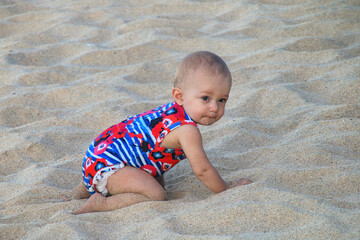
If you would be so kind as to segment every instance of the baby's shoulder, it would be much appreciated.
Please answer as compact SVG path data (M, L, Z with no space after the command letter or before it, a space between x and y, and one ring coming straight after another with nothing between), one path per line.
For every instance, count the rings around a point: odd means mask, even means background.
M194 125L186 124L188 125L183 125L178 127L174 132L176 132L178 138L189 138L201 136L201 133L198 127Z
M192 125L184 125L178 127L166 135L164 139L163 138L162 146L166 148L173 148L171 149L177 148L181 148L181 144L180 139L191 138L201 136L199 130L196 126Z

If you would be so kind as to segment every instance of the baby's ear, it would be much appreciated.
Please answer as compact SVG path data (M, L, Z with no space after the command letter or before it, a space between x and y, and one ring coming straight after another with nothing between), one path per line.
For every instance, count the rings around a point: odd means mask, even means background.
M174 87L172 91L172 93L174 100L179 104L177 105L182 105L183 103L183 94L181 89L177 87Z

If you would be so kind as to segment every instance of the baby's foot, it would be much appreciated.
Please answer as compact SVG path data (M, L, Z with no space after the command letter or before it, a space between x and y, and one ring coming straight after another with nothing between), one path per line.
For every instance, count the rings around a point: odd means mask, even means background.
M69 201L71 201L72 200L70 196L69 198L66 194L63 194L62 197L64 202Z
M73 213L73 214L78 215L76 214L81 214L85 213L101 211L101 206L105 206L105 204L106 198L99 193L95 193L87 200L85 204Z

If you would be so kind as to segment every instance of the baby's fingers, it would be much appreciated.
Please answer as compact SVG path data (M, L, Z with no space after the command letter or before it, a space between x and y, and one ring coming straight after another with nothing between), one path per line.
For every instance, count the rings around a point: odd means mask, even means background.
M237 181L236 186L237 186L245 185L250 184L254 182L247 178L242 178L238 180Z
M247 178L242 178L234 181L232 181L228 182L227 185L228 189L235 187L249 184L253 183L254 182Z

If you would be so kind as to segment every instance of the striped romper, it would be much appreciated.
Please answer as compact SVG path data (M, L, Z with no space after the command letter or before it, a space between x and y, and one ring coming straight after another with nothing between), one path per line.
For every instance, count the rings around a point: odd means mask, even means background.
M90 194L99 192L106 196L107 192L106 185L108 177L117 170L127 165L141 169L156 177L162 175L180 161L186 158L182 149L167 149L160 146L162 141L167 134L178 127L184 125L189 124L197 126L195 122L187 115L182 106L178 105L176 102L172 102L141 114L129 118L107 129L96 138L89 147L85 155L83 163L83 179L86 187Z

